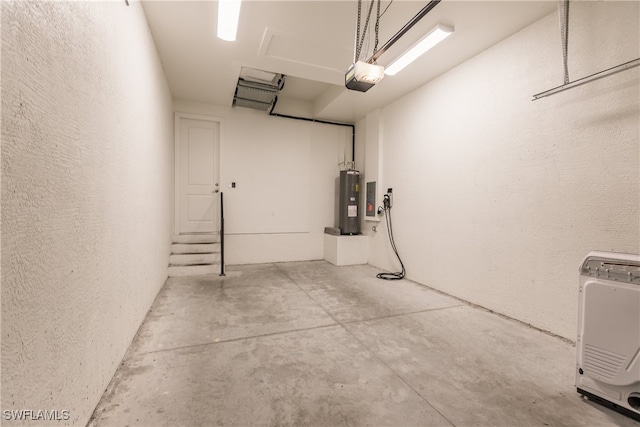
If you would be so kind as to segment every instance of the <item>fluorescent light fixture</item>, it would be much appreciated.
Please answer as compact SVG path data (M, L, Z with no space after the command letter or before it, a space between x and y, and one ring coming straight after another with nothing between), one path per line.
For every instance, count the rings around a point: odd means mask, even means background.
M218 0L218 12L217 35L220 39L228 41L236 41L236 36L238 24L241 4L241 0Z
M403 69L412 62L442 41L454 32L454 28L441 24L439 24L432 29L422 38L387 67L385 68L384 73L387 75L394 75Z

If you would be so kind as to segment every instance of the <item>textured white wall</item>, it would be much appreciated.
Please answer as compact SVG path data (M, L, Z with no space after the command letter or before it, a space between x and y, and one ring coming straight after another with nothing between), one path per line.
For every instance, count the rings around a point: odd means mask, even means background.
M339 175L338 163L351 159L351 128L269 116L265 111L197 104L177 100L174 104L175 111L215 116L224 119L223 133L221 137L221 158L220 183L224 196L225 218L225 263L240 264L323 259L324 227L334 226L334 209L336 201L336 180ZM229 187L232 181L237 183L235 189Z
M589 250L609 250L636 253L640 252L640 100L638 67L533 103L530 96L561 84L563 79L559 27L555 12L489 49L382 110L383 187L394 187L393 223L396 241L411 279L573 340L576 334L578 266ZM571 76L575 79L639 57L639 2L572 2L569 59ZM390 251L385 232L372 233L370 263L395 271L399 268Z
M129 8L122 2L2 2L2 327L2 410L69 410L70 419L62 424L85 425L166 276L172 224L173 113L170 93L140 4L134 1Z

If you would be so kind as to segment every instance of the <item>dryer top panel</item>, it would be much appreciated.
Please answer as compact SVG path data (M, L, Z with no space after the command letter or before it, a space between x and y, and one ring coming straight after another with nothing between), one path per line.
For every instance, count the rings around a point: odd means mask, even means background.
M581 267L580 272L583 276L597 277L602 279L635 284L640 285L640 256L636 255L614 253L602 252L591 252L584 260Z

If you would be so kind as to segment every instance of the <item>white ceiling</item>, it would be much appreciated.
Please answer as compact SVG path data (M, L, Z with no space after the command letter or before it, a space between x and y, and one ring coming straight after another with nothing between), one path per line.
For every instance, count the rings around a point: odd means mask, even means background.
M387 76L365 94L344 89L344 74L352 62L358 3L354 0L293 1L243 0L237 39L234 43L216 38L217 1L158 1L144 0L143 6L174 98L231 107L240 69L244 66L283 74L288 77L274 112L289 105L303 106L301 114L319 119L354 122L373 110L388 104L555 10L557 4L554 0L532 1L467 1L445 0L440 3L378 60L378 64L387 65L437 23L454 26L455 33L395 76ZM428 1L394 0L380 21L379 42L380 47L419 11ZM380 3L383 10L390 4L387 0ZM372 55L372 39L366 57Z

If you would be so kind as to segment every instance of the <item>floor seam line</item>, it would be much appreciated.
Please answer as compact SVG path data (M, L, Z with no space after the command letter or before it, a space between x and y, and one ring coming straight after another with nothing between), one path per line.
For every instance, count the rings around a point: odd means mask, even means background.
M361 323L376 320L386 319L396 317L423 313L444 310L454 308L468 306L465 304L460 304L458 305L450 306L433 308L415 311L403 313L399 313L369 318L365 319L353 320L345 321L339 324L348 324Z
M142 356L166 352L170 351L187 349L234 342L245 340L281 335L298 332L308 331L331 327L338 326L342 326L336 322L332 324L320 325L312 327L289 330L248 336L229 339L189 345L155 350L146 352L136 353L125 359L130 359L137 356Z
M428 405L439 415L445 420L452 426L455 427L454 423L442 413L411 385L399 374L392 368L381 358L373 351L351 331L344 325L341 324L342 328L350 335L361 345L377 360L381 363L396 377L411 390L421 399Z
M296 286L310 299L319 307L324 311L326 315L330 317L336 324L342 326L342 323L335 318L332 314L327 311L323 305L322 305L314 298L291 277L286 271L276 264L276 268L291 282Z

